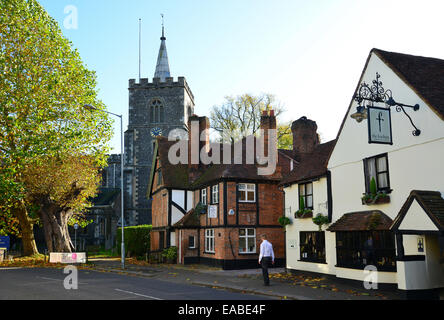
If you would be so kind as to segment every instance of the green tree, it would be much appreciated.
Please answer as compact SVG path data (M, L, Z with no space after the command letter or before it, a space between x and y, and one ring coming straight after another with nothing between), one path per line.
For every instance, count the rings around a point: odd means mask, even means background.
M85 156L74 156L69 155L61 157L50 157L44 156L42 160L38 159L35 165L32 163L23 171L23 175L26 194L25 196L26 202L36 204L38 215L43 225L46 242L49 252L70 252L74 247L71 242L68 230L68 226L78 222L83 228L87 225L87 221L82 213L90 204L88 200L94 197L97 193L101 178L98 168L93 157Z
M210 114L211 125L214 130L218 132L222 141L227 142L235 142L249 135L254 134L260 129L260 120L262 111L274 109L276 117L280 115L284 112L283 107L277 102L275 96L271 94L262 94L258 96L248 94L244 94L236 97L230 96L225 97L225 102L219 106L214 106Z
M63 35L56 21L50 17L36 0L0 0L0 193L0 205L10 208L11 213L19 221L25 256L37 253L32 228L36 221L32 214L35 204L29 203L26 194L24 171L30 164L38 166L47 159L56 158L86 156L92 157L98 166L103 166L106 162L107 144L111 137L111 121L105 113L92 113L84 109L82 105L89 104L104 110L104 104L97 98L95 73L87 69L81 61L79 53ZM45 175L39 177L44 180Z
M281 125L279 123L277 127L278 147L279 149L292 150L293 146L293 138L291 128L291 123L285 123Z

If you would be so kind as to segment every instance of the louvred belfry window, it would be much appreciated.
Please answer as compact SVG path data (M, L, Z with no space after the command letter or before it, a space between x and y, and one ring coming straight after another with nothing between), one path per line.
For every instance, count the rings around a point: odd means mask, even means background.
M163 123L164 121L164 107L161 101L157 99L155 99L151 102L150 107L150 122L153 123Z

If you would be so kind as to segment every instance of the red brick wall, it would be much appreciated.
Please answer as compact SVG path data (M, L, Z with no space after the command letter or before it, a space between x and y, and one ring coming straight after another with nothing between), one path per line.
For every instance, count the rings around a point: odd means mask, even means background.
M221 260L245 260L258 259L260 251L260 235L265 233L270 241L273 245L276 258L284 258L284 233L281 227L260 227L262 226L279 226L278 219L282 214L283 210L283 195L276 184L259 184L256 196L259 203L259 227L256 226L257 220L257 203L236 203L237 182L227 182L227 219L229 227L224 228L224 200L223 183L219 183L219 191L218 218L209 219L206 214L200 214L200 221L202 228L199 233L197 229L192 230L182 229L181 263L183 263L185 257L197 257L199 250L200 257ZM256 235L256 254L239 254L239 227L237 227L237 217L240 226L250 226L255 229ZM215 239L215 254L205 252L205 228L210 228L214 229ZM188 236L195 235L199 237L201 241L196 240L196 247L200 244L199 249L188 249ZM193 196L195 205L200 201L201 189L194 191ZM207 188L207 204L211 204L211 185ZM176 243L179 244L179 230L176 230ZM233 216L228 215L230 208L236 212Z
M236 219L238 215L239 225L250 226L256 230L256 255L246 254L239 254L239 228L235 227L230 227L224 228L223 203L223 182L219 186L219 219L207 219L206 215L201 215L201 225L203 228L200 233L200 241L201 245L200 252L201 256L206 258L230 260L239 259L254 259L258 258L260 246L260 235L264 233L268 235L269 241L274 245L276 258L284 258L284 233L282 228L274 228L256 227L257 211L257 203L239 203L238 208L238 213L236 210L237 206L236 201L237 183L233 182L227 182L227 212L232 208L235 212L234 216L227 215L228 225L232 226L236 226ZM283 210L283 195L276 184L259 184L257 197L259 201L259 225L279 226L278 219L282 214ZM205 227L209 228L214 227L215 233L215 254L205 253ZM199 199L200 190L195 192L195 197ZM208 195L210 196L210 188L207 188Z
M178 254L178 260L180 256L180 260L180 261L177 262L183 264L184 262L184 258L187 257L198 257L198 245L199 247L198 230L196 229L182 229L180 230L176 230L176 241L178 249L179 250L179 239L181 236L181 243L180 250L181 254L179 256L179 251ZM193 249L189 248L189 237L194 235L195 239L195 249Z

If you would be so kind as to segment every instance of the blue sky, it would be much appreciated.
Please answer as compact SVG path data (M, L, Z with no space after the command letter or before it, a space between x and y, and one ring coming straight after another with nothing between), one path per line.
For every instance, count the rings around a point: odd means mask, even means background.
M164 14L170 69L173 77L185 76L195 97L197 115L209 115L212 107L222 103L226 95L273 93L287 110L281 121L295 120L304 115L316 121L323 142L334 139L349 104L370 50L375 47L384 50L444 58L444 46L440 35L444 25L442 1L387 1L318 0L310 1L288 0L267 1L261 0L191 0L185 1L119 0L39 0L43 6L59 23L65 36L72 41L88 68L97 71L99 95L110 111L124 115L124 130L127 124L128 106L128 80L138 77L138 19L142 18L142 77L152 79L160 44L161 20L160 13ZM64 28L64 22L68 15L63 10L70 5L77 7L78 23L76 30ZM115 133L111 145L116 153L120 152L120 129L116 120Z

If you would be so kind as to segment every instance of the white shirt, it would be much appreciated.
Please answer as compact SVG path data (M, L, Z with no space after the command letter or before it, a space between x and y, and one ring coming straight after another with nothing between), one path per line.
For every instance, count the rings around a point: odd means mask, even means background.
M261 244L260 249L259 263L260 263L263 257L271 257L273 262L275 258L272 244L268 241L267 240L263 240Z

